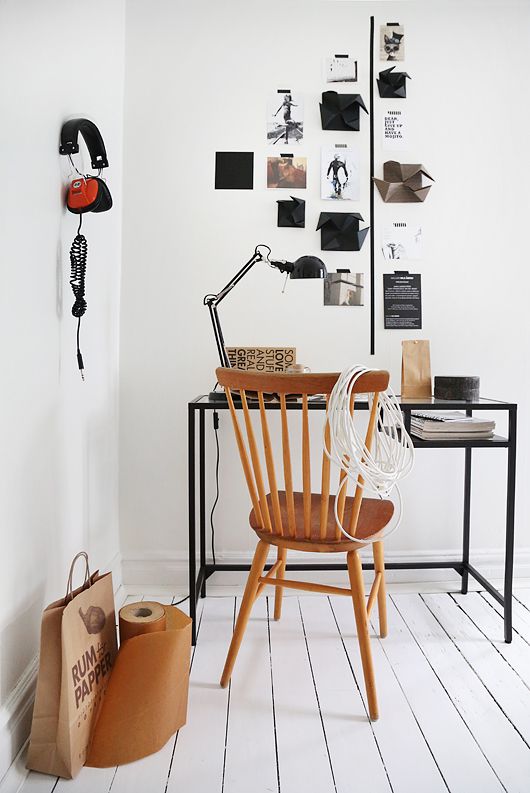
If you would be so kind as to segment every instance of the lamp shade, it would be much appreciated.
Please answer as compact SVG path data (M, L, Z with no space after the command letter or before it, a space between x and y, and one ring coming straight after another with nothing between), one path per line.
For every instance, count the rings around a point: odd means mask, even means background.
M291 279L321 279L326 277L327 271L325 264L318 257L306 255L299 258L294 262L294 266L290 276Z

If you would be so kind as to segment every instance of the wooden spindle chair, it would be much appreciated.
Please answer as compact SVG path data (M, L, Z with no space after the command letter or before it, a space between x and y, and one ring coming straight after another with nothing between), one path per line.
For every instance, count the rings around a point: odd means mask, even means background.
M352 597L370 716L373 721L379 717L367 619L377 598L380 636L386 636L387 628L383 542L373 541L375 578L366 604L361 562L358 552L364 545L346 537L337 526L334 513L334 495L330 493L330 459L322 453L321 493L311 493L311 470L308 397L317 394L330 395L339 374L277 374L217 368L218 383L225 389L243 469L253 507L249 519L258 541L221 679L221 687L228 685L253 604L266 585L275 586L274 619L280 619L283 588L291 588ZM358 477L353 496L347 496L347 485L339 495L338 512L342 524L351 536L363 539L377 537L393 516L392 501L363 498L362 477ZM350 587L343 588L285 579L287 549L326 553L346 552ZM301 467L302 493L294 490L290 440L289 419L296 412L287 410L288 394L299 394L302 402L302 454ZM362 374L355 386L354 393L374 393L365 442L370 449L377 421L379 393L387 388L390 376L385 370ZM277 393L280 399L282 460L284 489L279 491L264 394ZM258 403L261 444L254 429L247 395L250 391ZM268 572L262 575L271 544L277 548L277 559ZM242 422L238 417L233 394L241 396ZM265 483L261 462L264 456L268 488ZM326 419L325 436L329 448L329 426ZM317 442L322 447L322 436L319 431ZM339 484L346 475L341 469ZM354 413L353 397L349 412Z

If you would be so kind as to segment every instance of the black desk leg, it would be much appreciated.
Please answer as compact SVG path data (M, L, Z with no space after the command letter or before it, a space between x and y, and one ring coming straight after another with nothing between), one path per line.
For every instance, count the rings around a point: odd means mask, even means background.
M513 579L514 535L515 513L516 462L517 426L517 417L516 406L509 409L509 438L510 444L508 448L507 477L506 527L505 565L504 586L504 636L507 643L512 642L512 601Z
M196 645L196 539L195 535L196 531L195 506L195 416L193 406L189 404L188 409L188 506L189 528L189 601L190 617L192 620L192 644Z
M205 413L202 409L199 413L199 509L200 531L200 568L202 579L200 593L202 599L206 596L206 578L204 572L206 561L206 516L205 493Z
M464 494L463 525L463 542L462 559L463 565L461 591L463 595L468 593L468 576L470 537L470 522L471 500L471 483L472 461L472 448L465 448Z

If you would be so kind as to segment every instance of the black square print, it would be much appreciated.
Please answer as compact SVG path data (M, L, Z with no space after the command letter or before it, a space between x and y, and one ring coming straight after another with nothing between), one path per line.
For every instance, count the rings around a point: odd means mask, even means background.
M253 189L254 152L216 152L215 185L215 189L229 189L244 190Z

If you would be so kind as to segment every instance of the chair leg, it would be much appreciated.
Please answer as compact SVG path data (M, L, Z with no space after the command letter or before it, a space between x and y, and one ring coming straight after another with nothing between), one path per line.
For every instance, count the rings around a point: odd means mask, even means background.
M235 662L242 640L254 601L259 583L258 579L262 574L266 562L269 549L269 544L260 540L257 545L244 593L232 638L220 682L220 684L223 688L227 686L230 679Z
M275 587L274 619L275 620L279 620L281 616L282 603L283 591L283 587ZM281 560L282 564L278 569L276 575L276 579L284 579L287 550L278 546L277 560Z
M377 598L378 603L379 625L381 639L388 635L387 619L386 596L385 574L384 553L383 541L373 543L374 568L376 573L381 572L381 578Z
M368 623L362 567L357 551L349 551L347 555L347 563L358 636L361 657L366 689L370 719L373 721L377 720L379 715L378 710L374 671L373 666L368 628Z

